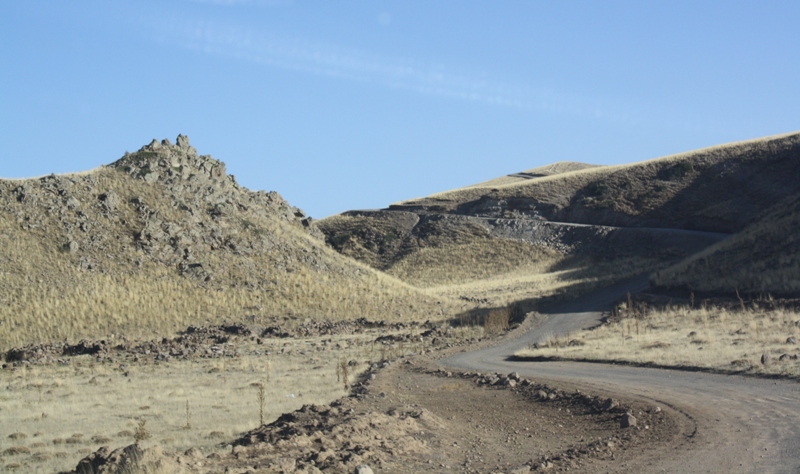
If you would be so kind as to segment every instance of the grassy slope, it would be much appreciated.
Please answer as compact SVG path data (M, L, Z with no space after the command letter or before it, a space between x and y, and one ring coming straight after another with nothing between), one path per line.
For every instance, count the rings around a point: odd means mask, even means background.
M338 254L310 235L294 217L292 208L275 194L254 193L239 187L217 167L223 164L174 147L154 151L146 148L114 165L86 174L0 182L0 349L25 343L67 338L104 337L112 333L139 336L164 335L192 324L248 319L258 321L274 316L287 316L340 319L365 316L374 319L429 318L431 313L442 314L442 301ZM159 179L148 182L145 178L155 171Z
M797 294L800 290L800 237L796 234L800 226L800 196L794 195L775 205L765 216L736 235L654 275L653 282L660 287L681 287L696 291L732 293L736 291L754 293Z

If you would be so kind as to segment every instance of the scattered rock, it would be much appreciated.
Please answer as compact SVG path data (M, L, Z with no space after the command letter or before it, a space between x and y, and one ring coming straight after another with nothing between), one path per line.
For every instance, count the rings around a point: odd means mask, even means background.
M537 393L538 398L542 400L547 400L548 398L548 393L542 390L539 390Z
M602 410L604 411L608 411L613 409L619 406L619 403L611 398L607 398L604 402L602 406Z
M769 366L772 361L772 357L768 353L764 353L761 357L761 364L765 366Z
M637 421L635 417L630 413L625 413L622 417L620 421L620 427L623 428L633 427L637 426Z
M291 457L280 457L277 462L277 466L280 471L284 473L292 473L296 472L297 468L297 462L295 458Z
M789 344L797 344L797 341L795 337L791 337L791 336L787 338L786 343Z
M509 471L508 470L508 474L526 474L530 472L531 470L530 466L526 465L525 465L514 468Z
M202 452L199 448L194 447L185 451L184 455L190 458L197 459L203 459L204 457L203 453Z

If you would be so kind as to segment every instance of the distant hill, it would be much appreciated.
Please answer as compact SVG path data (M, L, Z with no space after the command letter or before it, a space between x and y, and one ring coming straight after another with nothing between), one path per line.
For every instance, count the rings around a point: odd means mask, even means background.
M155 141L136 152L90 172L19 180L0 180L0 349L23 343L66 338L105 337L115 333L133 337L163 335L199 323L246 320L264 324L299 318L339 319L348 318L398 319L443 314L442 301L339 255L324 244L322 236L305 215L274 192L252 192L238 185L222 163L208 156L199 156L185 136L179 136L176 144Z

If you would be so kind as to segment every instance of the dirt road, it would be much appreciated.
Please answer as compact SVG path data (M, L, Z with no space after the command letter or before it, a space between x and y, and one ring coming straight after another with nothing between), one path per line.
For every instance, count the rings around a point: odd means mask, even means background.
M800 472L800 384L789 381L709 374L696 372L642 368L591 363L513 361L509 357L517 350L551 335L561 335L597 324L611 302L647 287L646 278L636 278L593 292L573 301L554 306L546 311L546 320L534 329L494 347L454 355L439 362L444 366L468 370L509 373L515 371L526 377L559 385L580 388L591 392L635 399L672 408L684 420L682 437L661 446L654 452L643 453L638 461L632 460L630 466L637 466L642 472Z

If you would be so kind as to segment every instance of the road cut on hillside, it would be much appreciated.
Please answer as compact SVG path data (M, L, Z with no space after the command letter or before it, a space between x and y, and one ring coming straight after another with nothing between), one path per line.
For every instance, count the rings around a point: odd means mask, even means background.
M628 468L644 472L800 472L800 383L784 380L714 374L681 370L669 370L583 362L536 362L515 360L513 354L518 350L550 337L564 335L597 325L612 303L624 297L628 292L635 293L648 287L646 277L637 277L587 294L575 300L556 304L542 311L543 319L535 328L492 347L457 354L441 360L441 366L483 372L517 373L534 380L584 390L592 393L638 400L652 404L667 407L682 419L682 435L671 442L653 446L653 450L639 452L639 459L629 460Z

